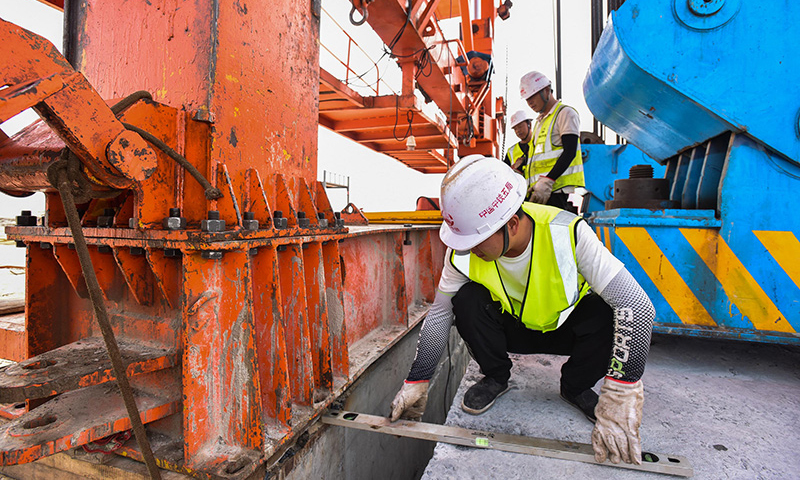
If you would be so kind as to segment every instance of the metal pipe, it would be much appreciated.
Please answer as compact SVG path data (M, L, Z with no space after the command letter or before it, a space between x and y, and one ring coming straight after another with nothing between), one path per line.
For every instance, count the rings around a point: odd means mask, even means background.
M556 76L556 97L561 99L561 65L562 64L561 55L561 0L556 0Z

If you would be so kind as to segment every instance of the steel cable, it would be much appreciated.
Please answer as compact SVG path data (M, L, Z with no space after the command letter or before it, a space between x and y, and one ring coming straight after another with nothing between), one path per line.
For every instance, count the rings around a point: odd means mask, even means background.
M123 126L127 129L133 131L138 134L145 140L166 154L183 168L203 187L205 196L209 200L214 200L223 197L222 191L215 187L205 178L201 172L184 157L172 149L167 144L150 133L140 128L122 121ZM123 111L137 101L141 99L147 99L152 100L150 93L146 91L139 91L130 95L116 104L111 108L113 113L118 116Z
M148 439L133 395L133 391L126 373L126 367L123 360L111 325L101 289L93 266L80 221L72 190L73 182L69 174L69 155L66 148L61 160L52 165L48 170L48 176L57 188L60 194L68 223L73 239L96 319L100 327L106 347L114 372L136 439L149 472L151 479L161 480L161 476Z

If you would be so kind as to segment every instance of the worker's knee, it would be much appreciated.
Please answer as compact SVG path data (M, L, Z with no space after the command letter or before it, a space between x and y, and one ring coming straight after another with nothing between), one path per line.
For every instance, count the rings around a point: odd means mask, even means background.
M491 295L486 287L476 282L468 282L461 287L452 300L453 310L458 319L459 313L469 315L470 313L482 308L487 304L492 303Z
M493 300L489 291L481 284L474 282L470 282L461 287L453 298L453 311L455 315L455 325L461 331L465 328L471 329L480 328L475 326L489 324L495 328L502 325L504 320L498 303Z

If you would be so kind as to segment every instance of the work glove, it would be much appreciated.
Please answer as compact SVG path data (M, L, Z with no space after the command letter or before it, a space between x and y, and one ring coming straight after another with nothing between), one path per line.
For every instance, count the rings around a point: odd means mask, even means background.
M402 416L403 418L416 421L420 420L424 412L428 396L429 381L423 381L411 382L405 381L401 389L392 401L390 419L393 422L397 420Z
M526 164L524 166L525 156L521 157L511 166L514 171L524 176Z
M545 176L541 176L532 187L529 187L528 194L531 202L542 204L546 204L550 197L552 192L552 188L555 181Z
M617 381L606 377L595 410L597 420L592 435L592 444L596 461L603 463L607 457L615 464L620 462L620 458L627 463L641 464L641 445L639 431L642 417L643 397L643 386L641 380L631 384Z

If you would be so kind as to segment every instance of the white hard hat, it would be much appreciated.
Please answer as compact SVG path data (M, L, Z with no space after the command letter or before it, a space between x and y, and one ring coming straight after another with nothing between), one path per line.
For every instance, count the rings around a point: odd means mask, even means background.
M520 92L521 98L525 100L537 93L544 88L550 86L551 82L546 76L539 72L535 71L532 71L525 74L520 81Z
M518 110L511 115L510 120L510 127L513 128L524 121L529 120L533 120L533 118L530 114L523 110Z
M485 240L501 228L517 211L523 202L526 192L526 181L522 176L516 173L505 163L494 158L476 154L465 157L452 166L443 179L441 187L441 209L444 220L440 229L440 237L444 244L457 251L469 250Z

